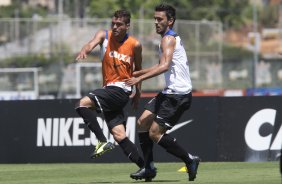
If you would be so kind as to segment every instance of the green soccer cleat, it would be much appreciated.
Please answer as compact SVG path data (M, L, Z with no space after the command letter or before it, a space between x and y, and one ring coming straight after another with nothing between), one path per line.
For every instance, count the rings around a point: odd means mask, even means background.
M94 152L91 156L92 159L99 157L106 152L110 151L111 150L115 147L113 143L109 142L99 142L98 140L98 144L97 144Z

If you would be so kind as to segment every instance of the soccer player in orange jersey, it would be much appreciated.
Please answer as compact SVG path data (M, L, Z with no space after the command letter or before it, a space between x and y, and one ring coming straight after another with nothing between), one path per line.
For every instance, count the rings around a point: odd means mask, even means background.
M91 40L83 46L76 58L78 62L86 57L96 46L100 45L102 54L102 63L103 87L90 92L89 94L79 100L75 108L77 112L83 119L89 128L96 136L99 142L92 157L96 157L113 148L113 144L106 139L97 121L97 117L96 112L103 113L109 129L115 140L123 150L127 157L141 168L144 166L144 162L138 152L136 145L131 142L126 135L125 127L126 119L123 109L126 105L132 92L132 86L125 84L124 80L132 77L132 73L141 69L142 55L142 47L139 41L127 33L130 26L130 13L125 10L119 10L114 13L112 19L111 30L99 30ZM136 85L136 92L132 100L132 106L137 107L140 95L141 82Z

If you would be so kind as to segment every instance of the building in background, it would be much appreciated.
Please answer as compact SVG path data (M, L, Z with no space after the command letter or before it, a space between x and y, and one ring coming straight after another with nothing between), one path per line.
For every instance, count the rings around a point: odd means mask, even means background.
M56 0L28 0L28 4L35 7L36 6L40 6L45 7L49 10L54 10L56 6L55 7L56 3Z
M255 4L259 6L263 6L273 4L278 4L282 2L281 0L249 0L251 4Z
M1 0L0 2L0 6L7 6L11 5L11 0Z

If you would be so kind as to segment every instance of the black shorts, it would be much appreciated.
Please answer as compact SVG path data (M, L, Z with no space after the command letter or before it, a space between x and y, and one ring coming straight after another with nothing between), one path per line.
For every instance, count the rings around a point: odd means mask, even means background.
M122 124L126 125L126 118L123 109L126 105L129 100L129 97L130 93L125 92L122 88L114 86L106 86L106 87L99 89L97 89L91 92L87 95L95 104L97 113L101 113L101 111L104 115L105 120L110 130L117 125Z
M157 96L152 99L146 104L145 109L150 111L154 114L156 115L155 120L159 125L167 129L168 130L175 126L183 113L185 111L189 109L191 104L192 99L192 95L191 93L182 95L178 94L164 94L160 92Z

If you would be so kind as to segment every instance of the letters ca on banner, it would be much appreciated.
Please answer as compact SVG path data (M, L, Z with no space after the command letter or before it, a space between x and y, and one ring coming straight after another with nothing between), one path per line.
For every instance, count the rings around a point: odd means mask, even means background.
M252 116L247 123L245 130L245 140L248 147L255 151L277 150L281 150L282 140L282 127L281 120L276 120L276 115L277 111L274 109L263 109L252 115ZM280 125L278 129L278 131L274 131L274 127L272 132L271 132L267 135L261 135L261 133L263 125L267 125L267 124L273 127L275 126L275 123L280 123ZM278 132L275 135L274 132Z

